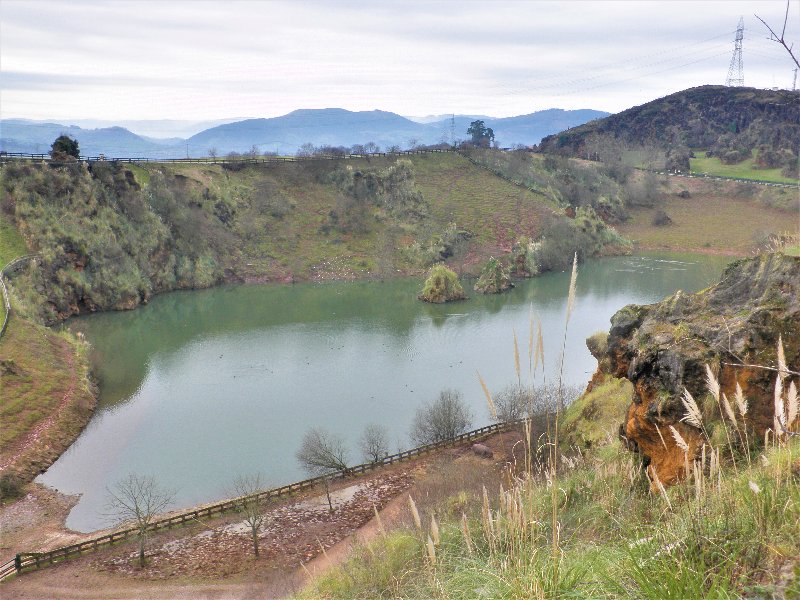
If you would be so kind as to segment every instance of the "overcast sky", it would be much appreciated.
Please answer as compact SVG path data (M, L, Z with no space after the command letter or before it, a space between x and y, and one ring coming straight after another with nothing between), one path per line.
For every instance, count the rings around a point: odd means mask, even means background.
M745 17L744 74L746 86L791 88L794 64L780 45L767 40L767 30L754 18L754 12L776 27L782 27L786 0L733 1L517 2L289 1L39 1L0 0L0 117L56 120L207 119L278 116L298 108L340 107L352 110L382 109L408 115L455 113L509 116L549 108L592 108L615 112L695 85L724 83L733 50L734 33L740 16ZM800 0L792 0L786 37L800 49Z

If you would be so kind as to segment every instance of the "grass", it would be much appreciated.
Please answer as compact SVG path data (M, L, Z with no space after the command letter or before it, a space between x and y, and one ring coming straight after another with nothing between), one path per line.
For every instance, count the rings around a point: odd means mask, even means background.
M690 159L690 171L694 173L746 179L768 182L797 184L800 180L783 176L780 168L768 169L759 169L754 166L755 156L739 163L730 165L722 163L718 157L705 157L704 151L695 150L696 157Z
M0 403L0 461L4 461L21 451L20 444L30 430L49 417L55 415L53 426L48 428L36 444L25 450L23 457L10 468L24 479L30 479L47 466L73 441L88 420L94 405L94 398L88 379L88 361L85 345L67 333L58 333L30 321L14 311L8 329L0 341L0 384L2 388ZM69 392L71 398L60 415L56 415L56 410Z
M756 190L751 194L742 194L742 184L668 178L668 187L663 189L665 199L653 208L636 207L631 209L629 220L616 226L619 233L645 248L708 251L745 255L770 236L780 234L797 225L797 210L784 210L767 206L758 194L774 193L774 189ZM672 224L660 227L651 225L657 209L664 210L672 220ZM676 195L679 189L691 189L690 198L681 198ZM795 194L793 203L797 206L797 199Z
M15 227L8 221L6 217L0 214L0 268L15 258L27 254L28 251L24 240Z
M440 541L429 552L430 520L422 519L422 528L404 527L357 551L349 561L315 581L299 598L647 598L796 597L800 584L796 577L800 543L795 531L800 518L800 489L790 467L800 451L800 440L764 451L764 462L738 474L726 469L718 481L705 481L701 501L688 486L676 486L667 491L672 509L650 492L630 454L618 444L598 446L592 453L566 459L559 480L559 524L562 540L558 559L552 559L547 515L552 496L546 479L523 474L504 490L499 481L487 482L485 494L460 499L464 517L445 511L446 502L436 511ZM757 494L749 483L759 486Z

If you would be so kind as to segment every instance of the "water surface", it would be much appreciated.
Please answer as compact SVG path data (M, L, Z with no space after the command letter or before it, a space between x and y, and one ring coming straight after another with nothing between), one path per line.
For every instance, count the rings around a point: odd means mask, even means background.
M563 338L569 273L555 273L519 283L513 291L499 296L472 295L469 301L435 306L416 301L419 280L371 282L222 287L161 295L136 311L98 314L71 320L70 328L84 333L93 346L92 361L101 387L98 410L81 436L38 481L68 493L83 494L66 525L84 532L110 524L103 515L107 489L130 473L149 474L176 491L176 508L229 496L234 476L259 472L268 484L279 485L306 477L294 457L304 432L315 425L334 431L350 443L352 462L361 462L356 443L366 424L379 423L390 429L391 451L410 447L407 434L416 408L448 387L460 391L474 413L476 427L489 421L477 374L478 370L494 391L515 380L512 334L516 331L526 366L530 307L542 319L547 373L555 374ZM595 331L608 329L610 316L626 304L655 302L677 290L696 291L714 282L729 259L705 255L653 255L595 260L579 268L576 305L568 327L565 375L569 382L585 384L596 366L583 341Z

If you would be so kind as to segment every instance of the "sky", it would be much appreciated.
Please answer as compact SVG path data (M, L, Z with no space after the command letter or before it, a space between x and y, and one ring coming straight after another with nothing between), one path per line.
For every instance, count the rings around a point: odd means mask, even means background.
M782 46L768 40L768 32L753 13L780 30L784 20L786 0L646 1L430 1L182 1L0 0L0 118L24 118L68 123L91 119L113 121L148 119L210 120L278 116L300 108L340 107L351 110L386 110L409 116L451 113L503 117L552 108L588 108L616 112L692 86L724 83L733 52L735 31L740 17L744 17L743 61L745 86L791 88L794 64ZM786 38L800 48L800 0L791 0Z

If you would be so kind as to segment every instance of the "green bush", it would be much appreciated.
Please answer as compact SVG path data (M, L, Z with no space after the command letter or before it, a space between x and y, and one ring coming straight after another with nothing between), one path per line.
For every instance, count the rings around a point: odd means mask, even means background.
M491 256L483 266L479 277L474 287L475 291L486 294L488 293L495 294L511 289L513 285L511 278L509 269L499 260Z
M466 296L455 272L451 270L442 264L437 264L432 267L426 280L422 291L418 298L424 301L434 303L442 303L459 300L466 299Z

